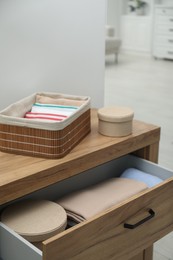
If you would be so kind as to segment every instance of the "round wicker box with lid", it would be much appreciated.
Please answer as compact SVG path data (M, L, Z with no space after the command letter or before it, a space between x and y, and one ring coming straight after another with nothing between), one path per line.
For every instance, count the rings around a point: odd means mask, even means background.
M127 107L111 106L113 107L104 107L98 110L98 115L99 121L98 126L98 130L102 135L115 137L119 137L128 135L132 133L132 123L134 115L134 113L132 109Z
M54 202L46 200L28 200L16 203L9 206L3 211L1 217L1 221L13 230L42 250L42 244L41 242L56 234L57 234L65 229L67 224L67 216L65 210L61 206Z

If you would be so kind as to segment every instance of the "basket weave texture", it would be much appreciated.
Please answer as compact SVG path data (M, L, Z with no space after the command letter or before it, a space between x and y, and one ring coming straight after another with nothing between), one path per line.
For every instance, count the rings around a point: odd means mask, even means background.
M71 151L91 130L90 117L90 108L88 108L88 102L86 108L84 107L83 111L80 111L79 116L75 115L74 120L70 119L70 124L66 123L64 128L60 127L60 130L39 129L37 128L18 125L15 122L14 124L4 123L4 120L0 121L0 150L4 152L38 157L54 159L63 157Z

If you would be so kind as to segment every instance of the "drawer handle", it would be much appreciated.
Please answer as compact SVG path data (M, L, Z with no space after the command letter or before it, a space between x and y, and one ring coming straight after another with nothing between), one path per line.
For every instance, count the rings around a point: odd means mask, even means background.
M171 32L173 32L173 28L172 28L168 30Z
M171 17L170 21L173 22L173 19Z
M168 54L173 55L173 51L168 51Z
M173 39L169 39L168 42L173 43Z
M146 222L155 216L155 212L151 209L148 210L149 215L150 216L148 216L145 218L134 224L132 224L124 223L124 228L133 229L134 229L142 224Z

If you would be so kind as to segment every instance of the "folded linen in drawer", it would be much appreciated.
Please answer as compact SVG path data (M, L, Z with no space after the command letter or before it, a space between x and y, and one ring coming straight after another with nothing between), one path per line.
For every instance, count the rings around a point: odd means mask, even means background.
M154 176L145 172L142 171L135 168L129 168L127 169L122 173L120 177L123 178L127 178L132 179L146 183L146 184L149 188L154 186L162 182L163 180L156 176Z
M148 188L145 183L134 180L123 178L111 178L111 179L104 181L81 190L70 194L56 201L59 204L66 210L68 218L72 220L77 223L90 218L99 213L130 197Z

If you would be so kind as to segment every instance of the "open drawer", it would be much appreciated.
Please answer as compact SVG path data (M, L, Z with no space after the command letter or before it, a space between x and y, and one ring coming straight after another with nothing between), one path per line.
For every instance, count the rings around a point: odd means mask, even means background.
M68 193L73 191L112 177L117 177L127 168L133 167L159 177L164 181L158 185L132 197L92 218L64 231L61 233L43 242L43 253L27 241L22 238L3 224L0 224L0 257L4 260L38 260L42 259L47 260L89 260L106 260L111 259L122 260L129 259L137 254L142 250L151 245L160 238L173 230L173 172L150 162L131 155L127 155L118 159L114 160L73 177L53 185L43 190L33 193L28 197L37 198L46 198L54 200ZM133 228L126 228L126 224L131 224Z

